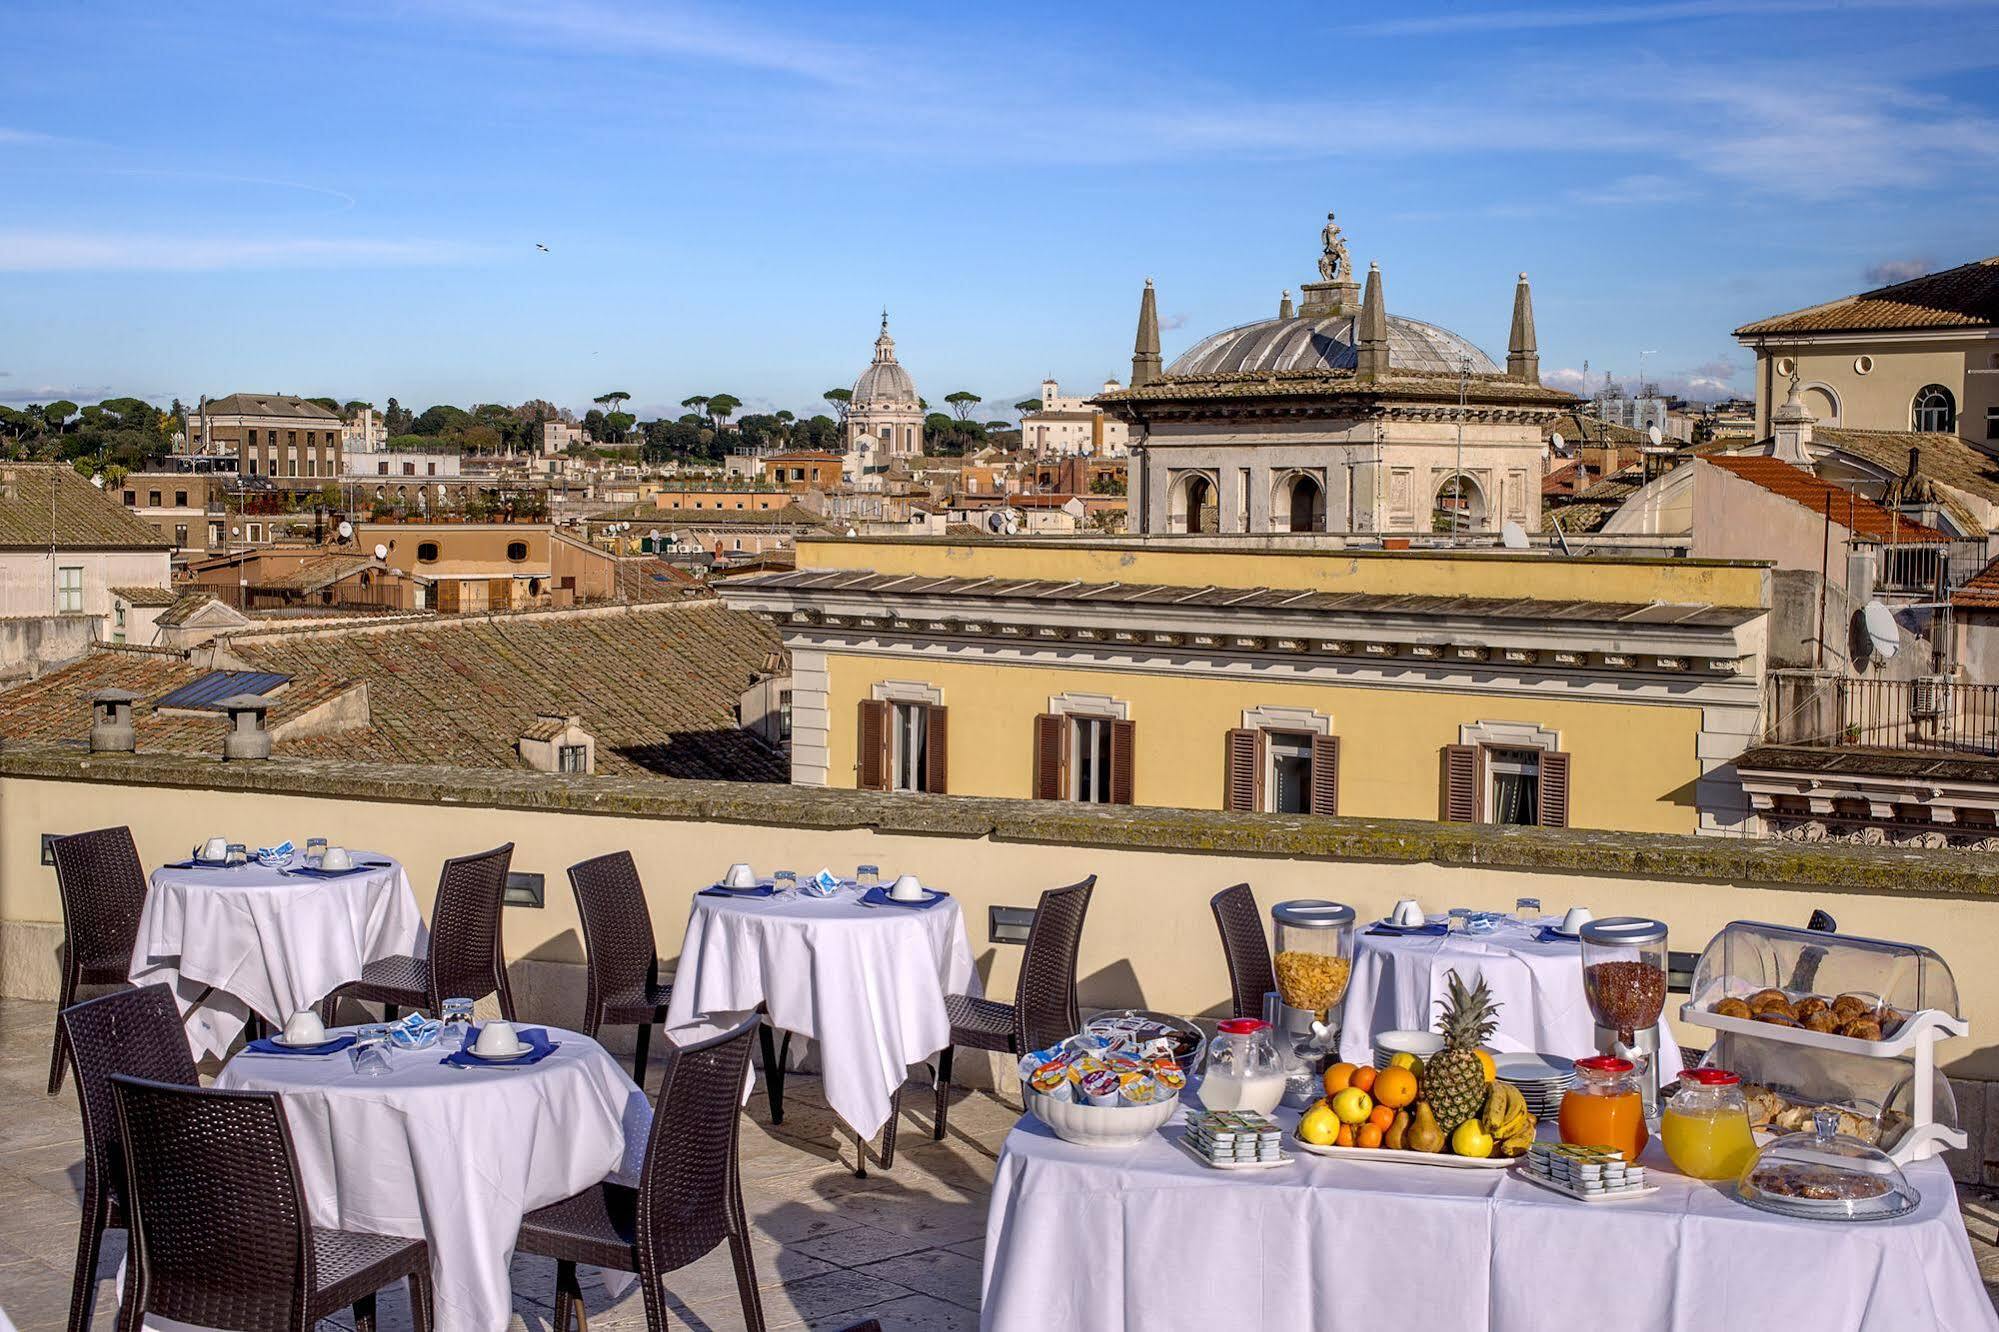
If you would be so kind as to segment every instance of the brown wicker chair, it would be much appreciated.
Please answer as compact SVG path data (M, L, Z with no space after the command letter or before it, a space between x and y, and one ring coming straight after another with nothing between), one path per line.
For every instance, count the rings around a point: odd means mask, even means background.
M306 1212L292 1140L276 1093L204 1090L118 1075L112 1079L128 1189L132 1238L120 1328L136 1332L147 1313L208 1327L310 1332L317 1320L351 1306L357 1332L374 1332L376 1293L383 1287L407 1281L416 1332L426 1332L433 1321L429 1248L422 1239L314 1227Z
M199 1083L176 1000L167 986L158 983L116 992L75 1005L59 1014L58 1024L71 1050L83 1132L82 1206L68 1332L86 1332L92 1321L98 1259L105 1230L128 1228L123 1167L112 1078L119 1074L190 1087Z
M641 880L630 852L618 851L573 865L567 870L581 918L586 950L586 981L585 1034L595 1037L602 1023L636 1023L636 1048L632 1077L643 1088L652 1023L664 1021L672 986L659 981L656 942Z
M1264 996L1276 989L1272 961L1259 909L1248 883L1241 883L1221 891L1211 899L1211 907L1220 932L1232 986L1234 1018L1262 1018Z
M582 1264L639 1274L649 1332L662 1332L669 1325L659 1278L704 1256L725 1240L729 1243L746 1325L753 1332L765 1328L738 1172L739 1106L757 1019L751 1018L725 1033L690 1046L669 1046L664 1055L661 1086L637 1190L607 1181L524 1217L515 1251L557 1260L554 1332L569 1332L573 1308L579 1332L585 1325L576 1268Z
M54 838L52 848L64 918L65 937L60 952L59 1012L76 1004L82 989L126 988L137 944L139 922L149 884L128 827L121 826ZM60 1090L71 1051L61 1021L57 1023L47 1091L52 1096Z
M422 1009L436 1017L445 998L479 999L497 991L503 1017L513 1022L515 1013L502 952L501 929L502 902L514 844L509 843L488 852L446 860L441 872L426 958L395 955L365 964L361 978L338 987L321 1002L323 1020L331 1026L340 997L383 1003L387 1020L394 1020L401 1008Z
M945 997L952 1042L941 1052L937 1067L934 1139L945 1137L954 1047L961 1046L1018 1055L1056 1043L1076 1033L1080 1023L1076 991L1076 968L1083 928L1096 877L1092 875L1077 884L1043 891L1026 944L1013 1004L956 994Z

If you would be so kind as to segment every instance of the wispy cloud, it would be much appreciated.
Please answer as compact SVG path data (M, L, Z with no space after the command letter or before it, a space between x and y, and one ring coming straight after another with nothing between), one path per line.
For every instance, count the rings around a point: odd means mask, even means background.
M1387 20L1353 27L1351 34L1364 37L1392 37L1462 33L1518 32L1557 29L1655 25L1712 19L1754 18L1836 11L1937 9L1970 7L1984 0L1672 0L1666 3L1572 7L1555 6L1484 10L1455 9L1447 13Z
M1743 367L1725 354L1690 366L1665 369L1645 374L1645 381L1666 396L1683 398L1693 401L1709 401L1735 396L1739 391L1736 380ZM1606 374L1603 370L1587 371L1574 367L1562 367L1543 372L1542 380L1544 384L1586 397L1592 396L1606 385ZM1625 393L1635 392L1639 382L1633 377L1610 375L1607 381Z
M1877 286L1883 286L1906 281L1935 271L1935 263L1927 256L1912 256L1904 258L1888 259L1869 266L1863 273L1866 281Z
M4 127L0 127L0 144L31 145L52 145L65 142L57 136L35 131Z
M0 389L0 403L19 404L43 404L64 400L80 403L95 403L114 395L112 385L43 384L35 386L10 386Z
M278 178L199 171L152 168L104 168L105 174L128 177L229 184L240 184L311 193L334 199L340 202L343 208L353 208L356 204L355 196L327 186Z
M488 260L500 252L496 247L450 242L331 238L182 236L144 233L127 234L16 230L0 232L0 271L27 272L80 271L213 271L251 269L390 267L447 265Z

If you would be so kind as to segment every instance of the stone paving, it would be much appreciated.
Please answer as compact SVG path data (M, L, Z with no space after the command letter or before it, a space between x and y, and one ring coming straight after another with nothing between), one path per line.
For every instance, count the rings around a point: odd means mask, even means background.
M761 1093L752 1098L742 1133L742 1171L765 1315L770 1328L840 1329L872 1317L892 1331L957 1332L976 1328L987 1198L997 1149L1019 1110L989 1095L961 1090L954 1099L947 1142L930 1141L929 1098L911 1083L894 1170L854 1177L854 1138L827 1110L815 1077L787 1078L785 1123L773 1129ZM0 999L0 1307L21 1332L59 1332L66 1323L80 1210L80 1130L73 1083L54 1099L44 1094L54 1005ZM676 1326L720 1330L744 1327L726 1245L665 1283ZM543 1332L551 1326L554 1263L524 1257L515 1261L515 1329ZM586 1274L584 1292L592 1332L626 1332L646 1326L636 1289L613 1301ZM122 1233L106 1237L93 1328L108 1331L115 1323L113 1276L123 1252ZM407 1305L400 1292L383 1294L379 1324L387 1332L407 1332Z
M873 1317L891 1332L975 1329L986 1210L993 1162L1018 1109L986 1093L959 1092L952 1106L950 1139L930 1141L926 1095L907 1093L896 1167L855 1178L853 1138L826 1108L816 1079L796 1075L786 1081L786 1123L772 1128L762 1095L753 1096L742 1135L742 1171L765 1313L770 1328L840 1329ZM0 1308L21 1332L54 1332L66 1323L79 1213L80 1133L72 1084L56 1099L44 1095L54 1008L48 1004L0 999ZM722 1248L667 1280L668 1304L679 1325L719 1332L744 1326L726 1249ZM514 1267L515 1315L509 1328L545 1332L552 1325L553 1263L523 1257ZM644 1328L643 1308L635 1290L613 1300L586 1274L583 1290L593 1330L621 1332ZM122 1234L107 1236L93 1327L109 1332L115 1320L112 1275L123 1252ZM1999 1306L1999 1247L1979 1240L1975 1224L1973 1247L1989 1291ZM407 1332L407 1306L397 1292L382 1298L380 1325L386 1332Z

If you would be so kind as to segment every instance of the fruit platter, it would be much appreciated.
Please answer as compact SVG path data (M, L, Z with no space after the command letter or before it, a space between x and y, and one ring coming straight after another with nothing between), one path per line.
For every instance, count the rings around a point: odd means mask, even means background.
M1536 1121L1519 1089L1497 1078L1494 1057L1480 1046L1497 1030L1497 1007L1482 977L1469 986L1454 972L1449 974L1438 1027L1444 1046L1426 1060L1409 1051L1396 1052L1382 1069L1339 1062L1324 1072L1326 1096L1303 1114L1291 1143L1296 1149L1326 1156L1461 1168L1505 1168L1526 1153L1536 1139Z

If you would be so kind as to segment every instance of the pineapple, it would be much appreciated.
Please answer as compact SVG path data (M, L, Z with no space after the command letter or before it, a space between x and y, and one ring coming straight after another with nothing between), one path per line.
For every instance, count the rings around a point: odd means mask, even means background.
M1488 1091L1483 1064L1476 1049L1496 1031L1496 1004L1481 973L1474 986L1468 987L1454 968L1448 973L1446 997L1438 1002L1441 1013L1438 1025L1446 1046L1426 1062L1422 1088L1440 1128L1447 1135L1480 1112Z

